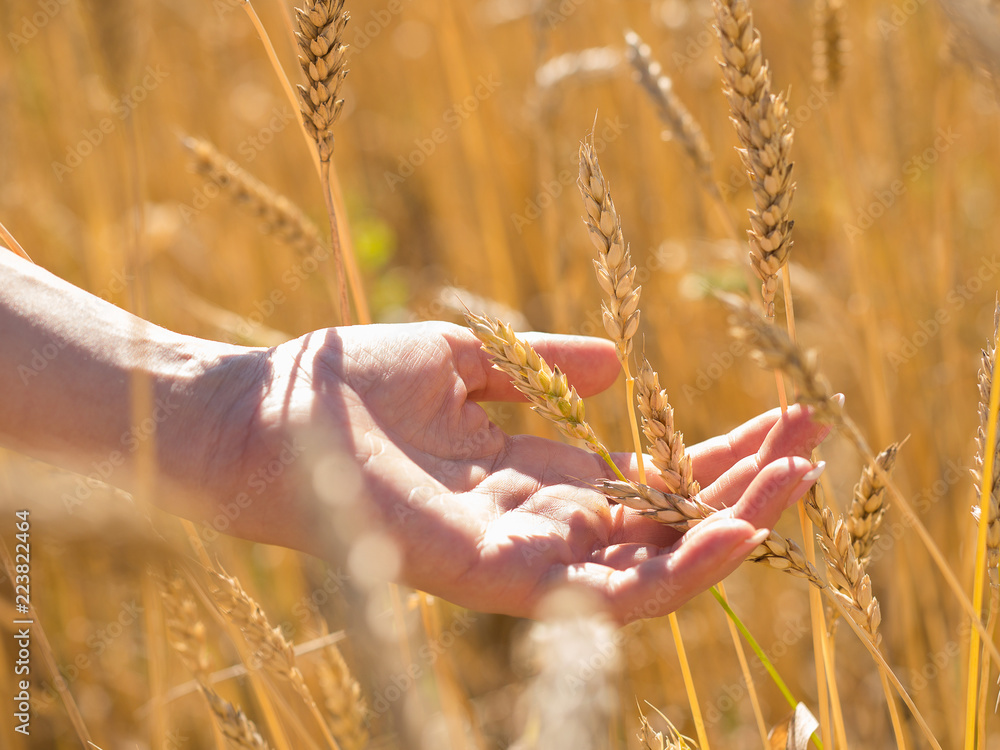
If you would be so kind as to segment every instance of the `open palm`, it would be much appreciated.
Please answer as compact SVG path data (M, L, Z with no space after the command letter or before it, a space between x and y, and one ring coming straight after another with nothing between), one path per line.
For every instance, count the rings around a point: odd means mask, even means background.
M770 529L784 508L802 495L815 478L807 456L823 431L799 408L762 415L729 434L691 448L695 475L704 488L700 499L722 510L684 536L624 506L611 504L592 484L612 473L599 457L581 448L533 436L505 434L476 402L524 400L505 375L493 369L472 333L447 323L340 328L317 332L267 351L263 397L252 406L245 461L263 466L289 433L321 427L330 443L352 458L359 468L363 501L371 504L379 523L397 539L402 554L401 581L473 609L530 617L545 592L560 584L575 583L596 592L620 621L667 613L732 572L754 546L757 529ZM530 338L541 355L564 370L583 396L601 391L613 382L620 370L611 343L589 338L536 335ZM292 482L275 482L271 507L283 509L241 530L247 536L315 551L323 549L323 529L317 529ZM624 473L634 476L633 457L618 456Z

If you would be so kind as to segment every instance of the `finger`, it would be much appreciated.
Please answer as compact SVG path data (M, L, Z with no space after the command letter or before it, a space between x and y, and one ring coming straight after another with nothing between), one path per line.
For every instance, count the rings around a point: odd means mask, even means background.
M742 459L759 451L769 437L776 448L787 451L782 455L807 455L801 451L808 445L817 446L829 433L830 427L813 423L811 419L812 412L810 408L796 404L789 407L783 415L780 409L771 410L750 420L729 433L700 443L688 449L692 457L693 474L703 487L715 482L720 476ZM780 431L773 435L776 428Z
M713 525L710 533L700 535L675 547L671 552L654 557L624 570L617 570L598 563L586 563L568 567L562 576L565 583L584 586L602 594L612 615L620 622L626 623L639 618L661 616L677 609L690 599L729 575L761 541L761 536L751 524L739 519L725 519Z
M774 526L782 512L801 498L818 479L825 468L824 461L814 465L803 457L790 457L771 462L755 475L747 488L726 503L723 509L689 531L686 536L700 534L715 521L726 518L737 518L748 522L758 528L770 528Z
M593 395L607 389L617 378L621 370L611 341L589 337L534 333L517 334L533 346L538 354L552 367L558 365L581 396ZM524 401L525 397L515 389L508 375L493 368L490 358L482 349L479 341L471 331L456 327L446 334L459 375L465 383L470 401Z

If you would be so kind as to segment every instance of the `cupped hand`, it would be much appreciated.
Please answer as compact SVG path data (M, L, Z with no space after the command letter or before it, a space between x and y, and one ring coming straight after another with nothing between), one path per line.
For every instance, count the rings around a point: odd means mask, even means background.
M490 421L478 401L523 401L506 376L494 369L469 330L443 323L328 328L252 356L235 380L242 383L227 420L241 437L237 461L232 450L219 452L237 469L216 467L208 473L246 477L268 465L300 430L319 430L358 467L362 498L378 523L397 540L402 559L400 581L472 609L531 617L545 593L564 583L585 587L599 596L619 621L666 614L730 574L759 542L759 531L771 529L784 509L801 497L818 475L807 456L826 434L801 407L764 413L728 434L689 448L703 501L720 510L683 535L626 507L610 503L593 485L613 472L599 457L582 448L528 435L508 435ZM331 532L317 527L302 480L291 471L268 484L266 503L257 503L234 524L235 534L321 553ZM561 367L583 397L606 389L620 373L612 344L598 339L537 334L527 337L546 360ZM615 456L625 474L635 478L634 455ZM242 480L215 481L224 494L237 491Z

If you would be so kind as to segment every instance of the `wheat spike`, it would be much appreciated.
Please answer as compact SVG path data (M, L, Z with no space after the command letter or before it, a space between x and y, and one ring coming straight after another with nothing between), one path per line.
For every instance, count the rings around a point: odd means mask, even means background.
M893 443L876 456L874 462L865 467L858 483L855 487L852 501L845 520L851 539L855 555L860 563L867 566L871 551L878 537L878 532L886 510L887 493L885 483L877 471L876 466L882 469L886 476L891 476L901 443Z
M587 213L585 219L592 240L598 251L598 259L594 261L598 281L607 298L602 302L603 322L606 331L615 344L619 360L625 362L632 348L632 339L638 329L640 312L638 306L641 287L633 287L636 269L632 264L629 250L623 239L621 223L599 164L591 135L590 140L582 142L580 150L580 167L578 183Z
M698 746L694 740L679 733L674 725L662 712L654 708L664 720L667 726L666 733L654 731L647 718L640 709L639 713L640 719L640 729L636 736L640 741L644 750L697 750Z
M759 31L754 27L748 0L713 0L717 32L721 44L724 91L730 105L731 115L742 148L740 154L749 177L756 208L749 211L751 228L748 232L751 249L751 263L762 284L762 293L767 318L774 318L774 300L777 288L777 273L787 262L792 245L791 234L793 223L788 214L795 188L790 157L793 133L784 94L773 94L769 66L762 53Z
M270 746L259 733L254 723L238 708L224 699L204 684L199 684L200 691L207 701L219 728L231 747L240 750L270 750Z
M728 294L718 294L719 298L733 314L731 335L750 346L754 358L764 369L779 369L790 377L799 389L798 402L813 407L817 419L830 423L841 423L845 417L841 402L834 399L827 381L818 370L816 352L804 351L795 343L791 341L786 331L778 326L772 325L743 298Z
M817 83L828 84L835 89L843 80L844 63L849 47L844 31L844 9L843 0L815 0L814 11L813 76Z
M342 750L362 750L368 745L369 733L365 723L367 708L361 694L360 686L351 674L338 648L333 643L323 649L323 659L318 665L318 676L325 714L328 719L331 731Z
M172 648L177 652L185 666L199 682L203 682L208 672L208 662L206 654L206 644L205 625L198 615L197 605L185 580L176 573L169 581L156 580L160 590L165 614L167 638Z
M260 606L242 587L237 578L209 569L210 592L214 601L221 611L238 626L252 652L251 661L255 661L268 672L290 683L307 705L315 706L314 700L301 672L296 665L293 647L278 628L271 626L266 615ZM248 663L248 667L253 668L258 665Z
M976 475L978 480L976 484L977 498L981 498L981 475L986 449L986 435L988 426L990 393L994 376L996 360L996 342L1000 327L1000 300L995 307L993 336L982 351L981 365L978 376L979 392L979 415L980 419L976 439L977 449L975 461L977 468ZM992 491L989 504L989 513L987 533L987 569L992 587L1000 587L1000 576L997 571L1000 560L1000 440L993 464ZM972 510L978 521L980 507L978 503Z
M871 582L864 566L855 555L850 533L843 519L836 519L829 508L818 506L814 487L807 496L805 505L808 516L818 531L817 537L824 552L829 578L834 594L848 613L868 636L876 648L882 640L878 631L881 619L879 604L872 592Z
M182 144L191 152L193 170L219 187L238 205L261 221L261 229L304 255L312 254L322 247L319 231L289 199L277 193L223 154L210 142L192 137L185 137Z
M343 99L338 98L342 84L348 72L345 67L347 46L343 43L344 31L350 15L344 11L344 0L306 0L304 9L296 9L298 28L299 63L307 79L308 86L298 85L301 102L301 109L306 129L316 142L321 161L330 162L334 148L333 127L343 107Z
M643 357L635 380L637 401L643 432L649 442L649 453L667 487L668 492L690 498L700 492L700 486L694 478L690 456L687 454L682 433L674 429L674 411L669 402L667 392L661 389L657 375L647 359Z
M626 55L633 68L633 77L648 94L656 107L659 118L667 128L671 138L679 143L697 168L702 178L710 184L713 154L700 126L674 91L671 79L662 73L661 65L652 59L650 49L634 31L628 31L625 36L627 46Z
M510 375L516 388L526 396L533 405L532 409L555 424L565 436L585 441L592 450L610 461L610 455L585 419L584 403L558 367L550 367L530 345L517 337L509 325L488 317L467 313L466 318L469 327L482 343L485 351L491 355L495 368Z

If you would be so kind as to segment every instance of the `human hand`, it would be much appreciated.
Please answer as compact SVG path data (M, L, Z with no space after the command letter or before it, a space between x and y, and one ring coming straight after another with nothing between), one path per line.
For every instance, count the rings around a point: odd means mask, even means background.
M477 401L523 401L505 375L493 369L472 333L447 323L351 327L316 332L267 351L256 351L228 367L230 402L215 461L207 460L198 475L217 497L230 496L277 457L296 433L319 430L357 465L361 492L377 523L396 539L402 557L401 582L474 609L530 617L546 592L562 584L580 585L599 595L619 621L666 614L731 573L758 543L757 531L771 528L783 509L802 496L818 475L806 457L826 432L800 407L763 414L729 434L689 448L703 501L721 510L683 535L622 505L611 504L593 484L613 474L601 458L581 448L528 435L508 435L490 421ZM333 531L319 527L303 479L291 471L270 479L265 492L233 525L233 533L322 554ZM596 339L537 334L529 339L543 358L561 367L584 397L609 387L620 370L611 343ZM627 476L635 477L634 455L616 456Z

